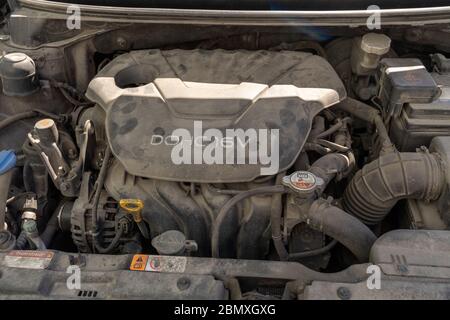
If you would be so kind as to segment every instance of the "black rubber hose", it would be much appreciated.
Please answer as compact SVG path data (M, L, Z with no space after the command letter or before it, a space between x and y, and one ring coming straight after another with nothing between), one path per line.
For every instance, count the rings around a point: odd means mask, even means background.
M38 115L38 112L34 111L28 111L20 113L10 116L9 116L0 122L0 130L1 130L18 121L35 117Z
M348 157L342 154L334 153L323 156L319 159L310 167L309 171L321 178L324 182L318 191L318 194L321 194L331 180L338 174L342 173L348 169L351 163ZM271 214L270 218L272 239L273 241L274 247L281 261L287 261L290 257L286 249L282 240L282 236L280 227L281 223L282 206L281 203L281 195L277 194L273 196L271 207Z
M266 186L245 191L235 196L226 202L219 212L213 224L211 241L212 255L213 257L218 258L220 257L220 230L225 219L227 215L235 205L241 201L253 196L287 192L287 190L284 186L280 185L273 186Z
M315 137L313 138L318 139L320 139L325 138L329 136L339 130L343 125L344 124L342 120L340 119L338 119L336 123L328 129L322 132Z
M444 187L445 174L437 155L426 153L404 153L394 152L383 155L376 160L366 165L359 171L355 175L345 190L343 201L343 206L344 210L357 217L363 222L368 225L373 225L381 222L399 200L404 198L427 200L434 200L438 198Z
M325 253L329 251L336 245L338 241L334 239L328 244L320 248L306 251L289 254L289 256L288 260L293 261L305 258L319 255Z
M18 121L36 117L40 115L49 117L56 120L61 121L65 118L65 115L58 115L47 112L43 110L35 109L36 110L32 110L19 113L9 116L0 122L0 131L12 124Z
M378 110L371 106L358 100L347 97L346 99L335 105L335 107L352 115L359 119L373 124L376 118L381 118Z
M307 219L305 221L310 227L323 233L335 239L343 245L353 253L359 262L368 262L370 250L376 239L375 234L365 225L355 217L351 215L339 208L331 205L327 201L320 199L313 203L307 215Z
M381 141L382 145L382 150L384 153L391 152L396 150L390 138L381 116L380 115L378 110L362 102L351 98L347 98L335 106L337 108L350 114L361 120L368 122L372 124L376 127L377 133Z
M326 187L330 181L338 175L348 170L352 163L351 162L348 156L338 153L332 153L324 156L315 161L308 170L325 181L324 182L318 191L318 194L321 194Z
M20 250L21 250L25 249L28 243L28 240L26 235L22 230L17 238L15 246L15 249Z
M52 215L48 221L44 231L43 232L40 236L42 240L47 248L49 247L59 227L58 224L58 216L64 205L65 204L60 204L57 208Z

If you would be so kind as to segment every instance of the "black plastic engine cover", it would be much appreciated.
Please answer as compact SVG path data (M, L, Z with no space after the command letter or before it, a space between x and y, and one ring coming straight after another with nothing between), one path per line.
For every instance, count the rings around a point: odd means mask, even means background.
M308 53L301 52L198 50L143 50L128 53L118 57L102 69L90 83L87 93L88 98L102 106L106 113L106 132L113 153L130 174L144 177L178 181L209 182L237 182L250 181L261 175L278 173L290 167L295 161L303 146L310 131L313 117L322 110L337 103L346 97L345 89L340 79L325 59ZM202 133L209 129L217 129L225 138L229 129L256 130L267 129L269 134L278 131L279 160L274 172L267 169L267 163L250 161L248 149L242 164L200 163L195 164L193 153L190 163L176 163L171 156L174 148L172 136L175 129L187 129L195 140L194 124L201 121ZM169 139L161 144L160 137Z

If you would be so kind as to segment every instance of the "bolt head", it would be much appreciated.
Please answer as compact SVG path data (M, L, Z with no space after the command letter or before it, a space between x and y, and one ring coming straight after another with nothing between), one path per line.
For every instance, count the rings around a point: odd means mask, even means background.
M339 287L337 290L337 294L340 299L345 300L349 300L351 297L351 291L346 287Z

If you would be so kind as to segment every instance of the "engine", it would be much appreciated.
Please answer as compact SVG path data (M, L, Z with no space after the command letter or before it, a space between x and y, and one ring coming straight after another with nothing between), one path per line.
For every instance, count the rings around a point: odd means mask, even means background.
M84 92L64 83L37 78L34 60L24 54L10 53L4 56L0 67L5 105L58 90L74 107L63 113L44 108L47 100L36 101L29 118L40 117L27 127L20 150L3 152L3 184L11 186L1 200L8 206L4 221L8 227L2 231L2 249L32 249L57 248L68 251L106 254L145 253L165 255L264 260L296 261L316 270L337 270L357 262L367 262L375 240L388 229L447 229L449 224L450 124L435 118L448 117L448 61L443 55L433 55L431 69L419 59L398 57L391 47L389 38L378 33L352 39L340 38L328 44L326 50L317 50L317 43L298 51L286 46L268 50L178 49L146 49L121 52L102 61ZM7 164L17 163L21 169L16 172Z
M144 202L143 220L149 224L151 239L170 230L181 230L185 238L197 242L199 255L211 255L211 232L220 209L234 194L256 187L275 184L276 175L292 167L304 146L311 129L313 118L323 110L345 98L345 88L331 66L322 58L306 53L298 52L238 51L234 52L218 51L135 51L119 57L103 69L90 83L87 96L98 104L101 109L106 137L115 160L106 174L105 189L115 200L137 198ZM220 231L220 246L225 257L262 258L267 254L270 236L264 240L264 232L269 226L271 197L257 197L228 215Z

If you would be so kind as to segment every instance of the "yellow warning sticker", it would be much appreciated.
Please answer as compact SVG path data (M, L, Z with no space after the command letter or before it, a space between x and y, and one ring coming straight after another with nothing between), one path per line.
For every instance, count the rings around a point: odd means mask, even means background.
M134 255L130 266L130 270L135 271L144 271L147 263L148 257L147 255Z
M141 255L134 255L130 266L130 270L135 271L160 272L178 273L182 273L186 270L187 259L186 257L172 256Z

